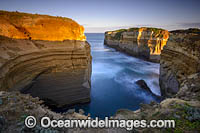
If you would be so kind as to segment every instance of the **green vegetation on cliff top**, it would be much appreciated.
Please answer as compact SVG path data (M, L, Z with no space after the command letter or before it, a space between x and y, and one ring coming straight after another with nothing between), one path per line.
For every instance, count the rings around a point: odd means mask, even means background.
M35 14L20 12L17 11L13 12L6 11L0 10L0 18L4 18L4 17L9 19L9 21L13 22L11 21L15 22L20 19L28 18L32 18L32 19L41 17L45 18L43 17L48 18L57 18L62 19L67 21L68 20L73 21L72 19L64 17L56 16L45 15Z
M122 33L127 31L127 29L121 29L114 31L117 32L114 37L114 39L120 40L120 39Z
M121 36L123 32L138 32L140 28L135 27L127 29L120 29L112 31L108 31L105 33L111 32L115 32L116 33L114 37L113 38L113 39L118 40L120 40ZM141 27L141 28L145 28L149 31L153 31L155 35L159 34L162 30L163 31L165 30L160 28L146 27ZM159 37L162 37L162 35L159 35Z
M178 30L170 31L170 33L189 33L200 34L200 29L196 28L190 28L186 30Z

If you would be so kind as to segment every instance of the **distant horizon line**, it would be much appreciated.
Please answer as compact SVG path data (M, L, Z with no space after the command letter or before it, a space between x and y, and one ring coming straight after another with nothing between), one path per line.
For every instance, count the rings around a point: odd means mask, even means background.
M66 18L70 19L74 21L80 25L83 26L86 32L84 33L105 33L107 31L112 31L120 29L138 28L144 27L155 28L160 28L168 31L181 30L185 30L191 28L195 28L200 29L200 22L195 22L181 23L177 23L173 25L167 24L169 25L157 25L157 26L153 24L138 24L126 26L99 26L101 27L96 26L92 27L86 25L88 24L82 24L78 21L75 19L65 16L54 15L49 13L44 13L32 12L16 10L10 10L0 9L0 11L11 12L25 13L29 14L38 15L45 15L55 17L59 17ZM98 30L93 32L92 30ZM90 32L91 29L92 32ZM109 30L104 30L107 29ZM87 31L88 29L89 31ZM98 31L99 30L101 31Z
M179 28L171 30L168 30L163 28L161 29L166 30L170 32L170 31L181 30L194 29L200 29L200 27L196 28L197 27L191 27L189 28ZM104 32L84 32L84 34L93 33L93 34L97 33L101 33L105 34L105 32L110 31L116 31L114 30L108 30ZM151 27L152 28L158 28L156 27ZM124 28L120 28L118 29L122 29ZM125 28L123 29L127 29L129 28ZM140 28L142 27L137 27ZM135 26L135 28L136 28L136 27ZM147 28L148 28L148 27L147 26ZM150 27L149 27L149 28L150 28Z

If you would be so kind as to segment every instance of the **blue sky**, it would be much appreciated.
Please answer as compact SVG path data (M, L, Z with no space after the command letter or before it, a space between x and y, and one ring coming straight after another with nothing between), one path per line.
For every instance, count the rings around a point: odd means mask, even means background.
M61 16L71 18L79 23L85 27L85 32L93 32L95 33L100 32L104 32L108 30L112 30L120 28L139 27L145 26L152 27L157 27L167 29L169 30L186 28L191 27L200 27L200 0L0 0L0 10L15 11L26 12L31 13L46 14L56 16Z

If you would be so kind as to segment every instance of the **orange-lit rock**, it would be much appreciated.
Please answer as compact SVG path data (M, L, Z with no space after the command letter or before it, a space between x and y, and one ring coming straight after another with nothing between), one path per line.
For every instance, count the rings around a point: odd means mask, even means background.
M0 11L0 35L17 39L21 39L42 40L54 41L73 40L79 40L83 41L87 39L86 38L84 34L84 28L74 21L72 19L59 17L54 17L46 15L40 15L23 13L15 12Z
M105 35L105 44L107 44L109 46L117 48L117 49L125 51L125 52L134 56L141 57L151 61L158 62L159 62L160 58L160 55L163 48L166 44L169 37L169 32L166 30L154 28L149 28L143 27L141 28L136 28L126 29L114 31L106 32Z
M52 101L48 104L53 104L58 107L72 104L90 102L91 73L91 60L90 47L89 43L85 41L84 28L72 20L67 18L55 17L40 15L24 14L26 13L8 12L0 11L0 91L19 91L30 94L35 97L38 97L46 101Z

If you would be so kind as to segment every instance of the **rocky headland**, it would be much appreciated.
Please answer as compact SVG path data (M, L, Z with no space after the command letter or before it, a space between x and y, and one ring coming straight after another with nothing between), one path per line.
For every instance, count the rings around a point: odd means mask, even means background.
M160 61L160 57L161 51L166 44L168 40L169 36L169 32L168 31L163 29L153 28L141 27L143 28L138 28L122 29L113 31L109 31L105 33L105 37L104 44L117 49L117 50L124 51L124 52L133 56L137 57L150 61L154 62L158 62Z
M83 33L83 27L70 19L58 17L53 17L45 15L37 15L22 13L0 11L0 20L0 132L12 133L16 132L83 132L91 133L96 132L129 132L124 129L88 129L48 128L44 129L38 125L32 129L27 129L24 124L24 120L28 115L32 115L36 117L39 123L41 116L48 116L54 119L85 119L88 117L84 115L81 109L78 114L72 110L62 114L53 112L42 103L45 101L49 101L55 105L60 106L77 103L86 102L90 101L90 89L91 63L90 46L85 40L85 36ZM138 32L141 29L136 29L137 32L123 32L118 34L114 33L106 33L106 43L120 49L123 45L124 51L128 51L132 55L145 58L151 61L160 62L160 84L162 96L166 98L160 103L151 102L150 104L141 104L141 108L136 111L119 109L113 118L120 119L144 119L148 120L157 119L174 119L176 122L176 128L171 129L167 128L137 128L130 132L200 132L200 66L200 29L195 29L181 30L169 32L161 29L154 31L154 27L150 32L148 28L141 28L144 32ZM120 34L124 34L125 39L128 43L127 48L125 43L119 43L123 38ZM18 91L29 94L23 94ZM133 39L132 35L136 36Z
M24 13L0 11L0 83L0 91L20 91L24 93L29 93L33 96L44 100L47 102L59 107L61 106L78 103L90 102L91 72L91 64L90 45L85 40L85 36L83 32L84 28L72 20L67 18L55 17L44 15L36 15Z
M164 47L161 53L160 66L160 87L162 96L166 98L160 104L153 102L150 104L141 104L141 108L137 111L119 110L116 114L115 118L126 119L145 119L149 120L154 119L172 119L176 121L176 128L172 129L137 129L134 131L145 132L200 132L200 86L200 29L189 29L185 30L179 30L171 31L169 37L167 44Z
M45 101L46 105L57 107L61 107L79 103L83 103L90 102L91 74L91 62L92 58L90 52L90 46L86 39L83 26L68 18L56 17L45 15L31 14L15 12L0 11L0 132L5 132L9 133L18 132L35 132L52 131L48 129L43 130L41 127L37 127L33 130L28 130L24 125L23 119L29 115L34 115L38 120L43 116L48 116L55 119L66 118L86 118L86 116L82 115L82 110L79 114L72 111L66 115L53 112L43 104ZM55 128L52 132L59 132Z
M84 27L80 25L76 22L69 18L57 17L46 15L33 14L14 12L0 11L0 35L16 39L20 39L41 40L55 41L74 40L78 40L85 41L86 39L85 35L84 34Z
M187 30L183 30L171 31L169 40L167 44L164 48L161 54L160 67L160 82L161 92L163 96L167 96L169 97L174 95L178 93L178 94L183 93L182 87L183 88L187 87L186 82L188 81L187 79L191 77L196 77L193 75L197 74L195 75L197 76L200 71L200 30L198 29L189 29ZM184 89L185 94L186 93L191 92Z

